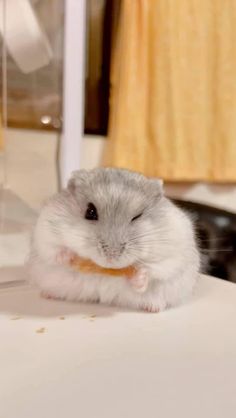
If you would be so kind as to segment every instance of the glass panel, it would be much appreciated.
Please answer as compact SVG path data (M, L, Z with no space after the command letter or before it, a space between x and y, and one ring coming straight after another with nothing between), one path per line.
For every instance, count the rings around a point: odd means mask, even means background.
M23 265L28 251L31 227L44 200L57 190L57 158L58 136L61 130L62 112L62 86L64 19L64 0L22 0L18 2L14 0L1 0L0 5L0 119L0 265L0 281L15 279L15 268ZM4 65L4 50L6 54L6 65Z
M9 127L41 129L61 129L62 68L63 46L63 38L64 0L31 0L32 9L28 1L17 2L10 0L7 8L6 35L8 49L7 60L7 80L8 100L7 104L8 124ZM15 18L18 8L21 18L19 14L16 22Z

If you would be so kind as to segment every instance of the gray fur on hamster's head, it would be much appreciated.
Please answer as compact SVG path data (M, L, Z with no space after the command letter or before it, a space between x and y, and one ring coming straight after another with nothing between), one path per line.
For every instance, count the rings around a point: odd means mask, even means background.
M83 231L86 238L86 248L88 248L89 254L85 251L80 255L89 256L97 263L105 266L110 265L122 266L135 261L135 257L140 259L143 248L142 241L146 246L147 237L143 235L150 233L152 236L153 230L152 224L157 215L157 210L158 204L163 194L162 181L158 179L148 178L139 173L123 169L109 168L99 168L91 170L79 170L72 173L72 176L68 183L68 190L74 197L78 205L78 214L76 218L76 222L80 222L80 231Z
M131 192L137 192L150 199L160 198L163 194L163 182L161 179L153 178L149 178L140 173L125 169L113 168L98 168L90 170L82 170L74 171L68 183L68 187L70 191L75 192L77 188L82 193L93 192L96 194L98 190L107 192L109 191L113 194L117 194L117 198L121 194Z

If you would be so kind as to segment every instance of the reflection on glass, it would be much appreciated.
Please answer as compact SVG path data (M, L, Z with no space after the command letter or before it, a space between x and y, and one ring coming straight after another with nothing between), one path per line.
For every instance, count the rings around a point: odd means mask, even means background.
M62 80L63 58L64 16L64 0L0 0L0 159L0 286L2 280L16 280L15 268L19 271L18 267L23 265L28 252L30 233L31 229L43 200L56 191L56 153L58 137L57 132L61 132L62 112Z
M64 12L64 0L35 0L30 2L26 0L16 3L15 0L9 0L7 7L6 36L8 49L7 60L7 119L9 127L41 129L51 129L60 130L61 126L62 89L63 32ZM19 7L20 14L15 22L16 7ZM2 80L0 80L1 88L2 90ZM37 32L37 40L35 33L33 32Z

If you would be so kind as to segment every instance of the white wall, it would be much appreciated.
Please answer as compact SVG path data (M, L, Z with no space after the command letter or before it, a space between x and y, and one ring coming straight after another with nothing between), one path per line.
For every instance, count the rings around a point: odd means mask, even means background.
M8 187L13 191L31 207L38 209L43 201L58 189L57 167L56 163L58 143L58 134L39 131L19 130L9 129L7 133L7 145ZM212 185L200 183L190 185L184 184L166 184L165 188L168 195L207 203L231 210L236 212L236 185ZM82 168L93 168L100 164L106 139L102 137L94 137L86 136L82 142L81 159L80 163ZM1 169L1 160L0 162L0 171Z

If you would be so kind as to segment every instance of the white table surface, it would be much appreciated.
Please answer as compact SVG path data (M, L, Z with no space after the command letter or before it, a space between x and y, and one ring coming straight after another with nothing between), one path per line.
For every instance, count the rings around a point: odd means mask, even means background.
M36 291L22 285L12 289L0 289L0 416L4 418L101 418L137 418L141 417L180 418L236 418L236 285L209 277L202 277L192 300L184 306L158 314L126 312L111 308L94 305L82 305L41 299ZM35 331L42 328L46 328L42 334Z

